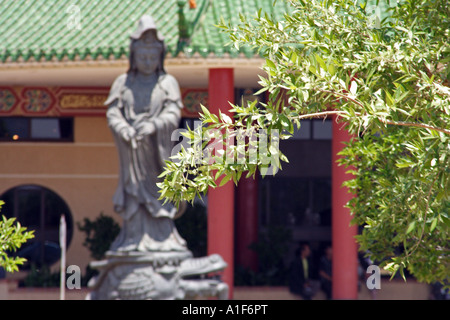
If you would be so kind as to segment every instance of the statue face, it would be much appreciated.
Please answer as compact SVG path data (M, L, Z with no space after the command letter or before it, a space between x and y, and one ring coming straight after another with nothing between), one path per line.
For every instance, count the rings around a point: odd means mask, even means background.
M157 38L156 31L154 30L148 30L144 32L141 37L140 40L145 43L148 44L154 43L158 41Z
M158 47L154 47L146 45L138 45L134 57L136 67L139 72L145 75L149 75L155 72L160 62L161 51Z

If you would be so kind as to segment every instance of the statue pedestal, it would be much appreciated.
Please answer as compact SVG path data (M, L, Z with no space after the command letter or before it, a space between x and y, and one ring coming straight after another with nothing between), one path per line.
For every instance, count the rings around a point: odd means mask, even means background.
M227 265L221 257L217 254L199 258L193 258L191 251L185 251L149 252L107 252L105 260L92 262L90 266L100 271L99 275L91 280L88 285L93 291L85 298L95 300L110 300L114 299L125 300L159 300L192 299L199 297L216 297L220 299L228 299L228 286L219 279L207 276L223 270Z

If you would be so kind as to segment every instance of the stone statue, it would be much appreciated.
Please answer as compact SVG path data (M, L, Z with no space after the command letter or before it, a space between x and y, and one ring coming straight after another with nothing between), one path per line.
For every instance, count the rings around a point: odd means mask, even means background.
M170 204L162 205L158 198L157 176L163 171L164 162L170 155L172 147L171 134L179 126L182 104L179 87L175 78L165 72L163 65L164 53L164 45L162 36L156 30L151 18L144 16L141 20L137 31L131 35L130 56L130 67L127 73L119 76L113 84L106 104L108 105L107 118L118 149L120 164L119 184L113 199L115 210L125 219L121 234L110 249L121 251L155 251L186 250L186 243L175 230L173 219L183 212Z
M174 77L166 73L164 66L165 47L164 38L157 29L152 17L144 15L139 21L136 31L131 34L129 61L129 70L115 80L105 103L108 107L107 114L108 124L112 132L118 151L120 167L118 186L113 198L114 209L123 219L123 225L119 235L112 244L103 261L92 262L91 266L101 270L100 275L89 284L94 289L87 298L94 299L180 299L213 295L223 298L227 296L228 288L226 284L214 279L188 280L188 277L203 275L223 270L227 265L219 255L213 255L201 258L193 258L184 239L178 234L174 220L184 212L184 204L178 208L172 204L160 202L157 184L159 175L163 170L164 160L169 158L172 150L171 133L178 128L181 115L182 103L179 85Z

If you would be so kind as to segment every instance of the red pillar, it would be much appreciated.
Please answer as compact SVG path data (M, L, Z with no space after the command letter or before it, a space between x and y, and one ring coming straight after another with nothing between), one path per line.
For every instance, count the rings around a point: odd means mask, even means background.
M221 255L228 265L223 274L223 281L229 285L229 298L231 299L233 295L234 255L234 183L231 181L220 187L208 190L208 254L212 254L216 253ZM209 110L213 113L218 114L219 108L223 113L227 113L230 107L229 102L234 103L234 76L233 69L228 68L209 69L209 84L208 88Z
M241 178L237 187L236 198L236 265L241 265L254 271L257 271L257 254L247 247L258 240L258 188L257 175L254 180L252 177L247 178L243 177Z
M340 157L336 154L344 148L343 142L350 140L350 136L343 123L337 123L334 117L333 126L332 153L332 248L333 252L332 277L333 287L332 293L333 299L357 299L358 294L357 285L358 281L357 270L357 245L354 237L357 233L357 226L350 226L351 217L349 209L343 206L354 196L348 190L348 188L342 186L343 182L351 178L351 175L346 173L347 169L343 166L338 166L336 160Z

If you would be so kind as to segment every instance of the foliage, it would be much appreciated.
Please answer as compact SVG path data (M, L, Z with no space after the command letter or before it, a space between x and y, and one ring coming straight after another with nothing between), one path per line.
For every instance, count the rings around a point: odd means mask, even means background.
M9 256L10 253L15 251L20 248L23 243L30 239L34 237L34 231L26 231L27 229L21 226L19 222L15 223L16 218L7 218L3 215L0 224L0 267L3 267L7 272L11 272L18 271L18 266L23 264L27 259L20 257L13 257ZM4 202L0 200L0 210Z
M60 287L61 272L58 270L52 271L49 265L46 264L40 265L33 263L30 266L30 270L25 278L19 282L19 287L28 287L53 288ZM81 278L81 285L86 286L88 281L92 275L92 272L97 270L91 269L91 273L85 275L85 276ZM65 273L64 278L65 276L66 283L71 274Z
M240 266L236 266L235 279L235 285L244 285L259 286L263 285L276 286L280 286L287 285L289 271L289 267L286 263L285 259L288 254L289 245L292 241L292 234L289 229L282 226L272 226L258 235L258 240L248 247L258 255L258 270L256 271Z
M248 177L257 173L266 174L269 165L281 167L280 160L288 161L277 147L277 139L288 139L302 119L332 116L345 125L353 137L341 154L340 164L345 165L355 177L345 183L356 196L347 204L353 215L353 222L365 227L357 239L362 251L370 252L372 260L378 261L390 271L403 273L405 268L420 281L442 281L450 276L449 244L450 212L450 42L450 7L447 0L415 0L370 2L346 0L291 0L292 10L279 21L261 11L251 18L241 15L239 25L232 25L222 20L218 26L228 33L234 47L252 46L266 59L263 68L268 74L260 79L261 93L267 91L270 97L266 104L231 105L232 118L222 113L212 115L204 106L201 118L204 126L190 130L184 135L191 143L168 162L160 184L161 198L178 203L183 199L191 201L199 195L232 179L236 184L245 171ZM246 154L264 135L275 136L270 145L246 161ZM217 143L221 133L234 140L240 143L211 151L211 141ZM238 139L240 131L257 139ZM374 13L374 9L382 9L383 15Z
M93 258L97 260L103 259L106 252L120 232L120 226L112 217L106 216L101 212L99 216L93 221L87 218L84 218L83 223L77 222L78 229L81 231L86 233L86 237L83 245L89 249ZM99 274L98 270L94 269L87 265L86 270L81 280L81 285L86 286L92 277Z
M80 231L86 232L86 237L83 245L89 249L93 258L99 260L103 258L105 253L110 247L112 243L120 232L120 227L117 222L116 223L112 217L106 216L101 212L99 216L93 221L87 218L84 218L83 223L78 222L77 225Z
M60 287L60 272L56 271L52 272L49 267L50 266L45 265L38 267L32 263L30 271L27 275L19 284L19 286L24 287Z

